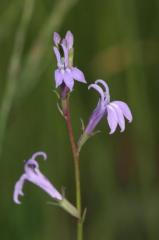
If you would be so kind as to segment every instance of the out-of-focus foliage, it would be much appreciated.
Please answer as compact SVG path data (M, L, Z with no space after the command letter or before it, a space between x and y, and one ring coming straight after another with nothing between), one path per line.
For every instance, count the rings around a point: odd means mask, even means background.
M67 197L74 202L74 178L72 158L65 124L57 109L57 98L53 92L54 86L53 71L56 65L52 50L52 34L54 30L64 34L68 29L72 31L75 37L75 62L84 72L89 84L98 78L106 80L110 87L112 99L120 99L128 103L132 110L134 119L132 124L127 124L126 131L121 134L117 131L113 136L108 136L108 129L104 120L97 128L103 131L94 137L84 146L81 156L81 164L83 207L88 208L85 226L85 239L98 240L154 240L159 238L159 178L158 146L159 136L158 124L159 120L158 96L159 82L159 29L159 0L153 0L108 0L104 1L78 0L59 0L55 1L47 0L17 0L9 1L0 0L0 170L0 238L4 240L26 240L75 239L75 220L60 209L48 204L49 198L37 188L29 184L25 188L25 195L22 200L22 205L18 206L13 203L12 196L14 184L22 172L23 160L29 157L35 151L42 150L48 152L48 161L40 164L42 169L58 188L65 187ZM95 94L82 85L76 83L74 91L71 96L72 119L76 137L80 135L81 128L80 117L86 122L97 101Z

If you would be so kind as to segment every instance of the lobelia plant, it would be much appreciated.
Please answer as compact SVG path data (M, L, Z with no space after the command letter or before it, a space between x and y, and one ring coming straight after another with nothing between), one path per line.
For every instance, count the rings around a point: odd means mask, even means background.
M77 142L75 140L71 120L69 102L70 96L73 89L75 80L82 83L86 83L86 81L83 72L76 67L73 66L73 59L74 53L73 44L74 40L73 35L70 31L67 31L65 36L62 40L59 34L55 32L53 36L54 45L53 50L57 60L57 68L55 71L55 84L57 89L59 86L59 98L61 105L60 111L65 120L71 145L75 172L76 196L76 202L75 206L68 201L41 172L39 168L39 165L36 160L37 156L42 156L46 161L47 155L43 152L38 152L33 154L31 158L24 163L24 172L18 181L16 182L13 195L13 199L16 204L20 204L19 196L24 195L22 189L25 181L31 182L39 187L47 193L48 193L55 203L77 219L77 240L83 240L83 225L86 211L82 209L81 197L80 170L80 151L85 142L95 133L94 131L99 122L105 117L107 119L111 134L115 133L118 124L122 133L125 129L125 117L130 123L132 120L132 114L127 104L121 101L114 101L110 102L109 88L106 82L102 80L98 80L88 86L88 89L94 88L99 93L100 97L96 107L89 118L87 126L84 128L82 133Z

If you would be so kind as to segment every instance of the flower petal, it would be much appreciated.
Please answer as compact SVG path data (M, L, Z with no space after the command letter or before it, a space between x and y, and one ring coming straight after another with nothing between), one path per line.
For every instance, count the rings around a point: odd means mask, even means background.
M63 67L63 64L61 60L61 56L59 51L57 47L53 47L54 52L57 60L57 65L59 68Z
M64 54L64 59L65 67L68 67L68 56L69 52L68 54L68 49L64 43L61 44Z
M107 116L108 124L110 128L110 130L109 134L113 134L115 131L117 127L118 123L118 119L116 113L116 112L113 107L112 108L109 104L107 107Z
M35 160L37 158L35 157L42 156L45 161L47 158L47 154L44 152L40 151L38 152L37 152L33 154L31 159Z
M55 188L47 178L41 173L39 169L31 169L32 173L33 174L29 174L28 181L32 182L33 183L39 187L47 193L53 198L58 200L62 200L62 196Z
M63 81L63 77L62 70L57 69L56 71L55 69L55 80L56 88L61 85Z
M103 89L96 84L90 84L88 87L88 89L93 88L99 93L101 97L101 100L103 103L105 95L104 94Z
M71 71L73 79L74 79L80 82L86 83L86 81L84 75L82 71L75 67L74 67L70 69L72 70Z
M59 42L60 44L61 39L60 35L56 32L54 32L53 36L53 40L56 46L58 46Z
M22 190L23 188L24 183L26 179L26 175L24 173L16 183L14 188L13 199L16 204L21 204L21 202L19 200L19 195L23 196L24 194Z
M73 90L74 82L73 78L72 77L71 70L70 69L66 69L64 72L63 78L64 76L64 81L66 85L70 90L71 92Z
M73 47L74 38L72 33L70 32L72 31L67 31L65 37L66 43L67 41L67 46L69 50Z
M125 117L126 118L127 118L129 122L132 122L133 117L132 119L132 114L129 107L128 106L125 102L119 101L115 101L111 102L111 103L116 105L119 106L122 112Z
M109 88L107 84L104 80L99 79L94 82L97 84L99 83L102 84L105 89L106 93L109 94Z
M120 107L112 102L108 105L111 106L113 109L114 107L114 111L115 110L118 121L118 123L120 127L122 133L125 129L125 121L122 110L121 111Z

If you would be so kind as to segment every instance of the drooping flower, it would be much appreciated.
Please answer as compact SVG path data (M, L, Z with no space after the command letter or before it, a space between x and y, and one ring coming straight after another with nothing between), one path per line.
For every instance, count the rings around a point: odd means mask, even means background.
M45 160L47 159L47 155L43 152L35 152L29 160L25 161L24 168L24 172L20 178L16 183L14 188L13 199L16 204L20 204L19 196L21 195L22 196L24 195L23 190L23 186L25 182L26 181L27 181L31 182L39 187L51 196L54 200L60 201L64 198L63 197L55 188L52 184L41 172L39 168L39 164L37 163L36 158L38 156L42 156L44 159Z
M57 61L57 68L55 71L55 82L57 88L63 84L71 91L73 90L74 82L74 80L76 80L83 83L87 83L86 82L83 72L76 67L73 66L73 45L74 41L73 34L69 31L67 31L65 36L62 40L59 34L55 32L53 38L53 40L55 45L53 48Z
M114 101L110 102L110 99L109 88L105 81L101 80L97 80L94 84L90 84L88 88L88 89L93 88L100 94L100 98L97 105L90 118L87 126L85 130L85 134L87 135L91 135L97 125L103 117L107 118L108 123L110 130L110 134L114 133L118 125L119 125L122 133L125 129L125 121L124 116L130 123L132 120L132 115L130 110L128 106L125 102L119 101ZM99 85L100 83L102 86L101 88Z

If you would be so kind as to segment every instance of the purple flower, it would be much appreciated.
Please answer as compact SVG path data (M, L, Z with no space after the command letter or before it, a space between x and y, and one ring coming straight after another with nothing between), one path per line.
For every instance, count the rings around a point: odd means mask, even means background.
M55 71L55 79L56 87L58 87L62 85L63 84L71 91L73 90L74 82L74 80L76 80L83 83L87 83L86 82L83 72L77 68L73 66L73 43L74 41L73 34L69 31L68 30L64 38L62 40L59 34L55 32L53 38L53 42L54 40L55 47L53 47L54 52L57 60L57 67L58 67Z
M97 125L103 117L106 117L110 128L110 134L114 133L118 125L119 125L122 133L125 129L125 121L124 116L130 123L132 120L132 115L130 110L127 104L121 101L114 101L110 102L110 99L109 88L105 81L101 80L97 80L96 82L95 80L95 84L90 84L88 88L88 89L93 88L100 94L100 98L97 105L90 118L87 126L85 130L85 134L87 135L91 135ZM101 88L99 85L100 83L102 86Z
M19 200L19 195L23 196L24 194L22 190L24 185L25 181L27 181L31 182L39 187L49 194L52 198L59 201L63 199L62 195L58 192L47 178L41 173L39 169L39 165L36 160L35 160L37 156L42 156L44 159L45 160L47 159L47 155L43 152L36 152L38 153L34 153L30 159L26 161L25 162L24 168L24 172L18 181L16 182L14 190L13 199L16 204L20 204L21 203Z

